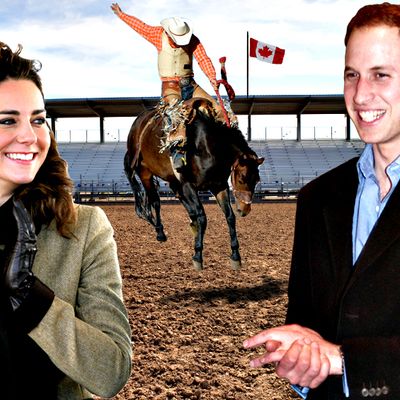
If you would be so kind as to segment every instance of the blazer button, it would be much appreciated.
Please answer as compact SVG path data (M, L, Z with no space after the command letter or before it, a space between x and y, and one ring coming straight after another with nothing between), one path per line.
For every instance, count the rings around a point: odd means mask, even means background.
M367 388L364 387L361 391L362 398L363 397L367 397L369 396L369 392Z
M383 395L387 395L389 392L389 386L388 388L385 384L382 388L382 393Z
M375 387L374 389L373 387L369 389L368 392L369 396L374 397L376 393Z

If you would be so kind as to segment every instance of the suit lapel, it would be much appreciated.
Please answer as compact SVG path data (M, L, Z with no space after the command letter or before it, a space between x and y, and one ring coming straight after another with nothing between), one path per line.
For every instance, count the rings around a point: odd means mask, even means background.
M355 162L350 164L346 174L342 174L343 181L333 189L333 193L323 210L331 252L332 262L339 281L343 284L347 281L352 269L352 225L354 206L357 189L358 180Z

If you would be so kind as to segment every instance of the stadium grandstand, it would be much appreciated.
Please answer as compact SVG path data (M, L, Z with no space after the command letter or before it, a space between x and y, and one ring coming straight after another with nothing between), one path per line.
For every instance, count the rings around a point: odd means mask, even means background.
M264 157L265 161L260 167L260 176L261 180L256 189L257 198L288 197L295 196L302 186L319 175L353 157L360 155L364 143L360 141L328 140L305 140L301 141L289 140L272 140L268 141L250 142L250 146L260 157ZM119 200L130 197L131 190L123 170L123 160L126 149L126 142L117 142L115 143L59 143L59 149L62 156L68 163L70 174L75 184L75 196L78 201L95 200L101 198ZM166 183L159 181L161 195L170 197L171 193Z
M264 96L256 99L254 104L247 96L232 104L233 111L240 114L296 114L298 123L296 138L292 140L285 139L263 140L252 140L248 131L249 146L261 157L265 157L265 161L260 167L260 176L261 180L256 189L256 199L287 198L294 198L300 188L313 179L330 169L352 158L360 155L365 144L359 140L351 140L348 128L342 139L321 139L303 140L301 136L301 115L306 113L313 114L346 114L342 96ZM132 199L132 192L123 169L123 161L126 149L126 142L122 141L107 142L104 140L103 119L109 116L136 116L143 110L156 104L157 98L136 99L72 99L48 100L46 106L53 130L57 133L56 122L57 118L65 118L99 116L99 143L77 142L58 142L61 155L68 163L70 173L75 185L75 198L77 202L106 200L111 201ZM172 193L165 182L159 181L161 196L171 198Z

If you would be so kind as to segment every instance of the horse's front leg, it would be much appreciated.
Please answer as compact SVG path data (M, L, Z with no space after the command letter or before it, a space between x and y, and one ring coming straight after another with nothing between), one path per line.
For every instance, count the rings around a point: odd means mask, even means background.
M207 224L207 220L204 208L196 191L190 183L184 183L179 194L179 199L187 211L191 221L190 225L194 236L194 254L192 258L194 268L199 271L203 269L203 242Z
M229 188L215 194L216 199L218 204L222 210L225 216L229 230L230 237L231 241L231 265L232 269L236 270L240 269L241 265L241 259L239 251L239 244L237 236L236 225L236 218L233 210L231 206L229 195Z
M156 233L156 237L158 241L162 242L167 240L161 219L161 203L159 194L156 186L155 185L152 175L150 178L142 178L142 182L146 192L147 198L147 203L148 211L151 216L151 222L155 229Z

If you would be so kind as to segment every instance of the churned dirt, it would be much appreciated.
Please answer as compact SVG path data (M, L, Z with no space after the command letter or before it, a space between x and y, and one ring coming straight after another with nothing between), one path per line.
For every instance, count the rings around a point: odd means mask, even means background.
M193 241L186 212L180 204L162 204L162 212L164 225L168 240L164 243L157 242L152 227L135 215L133 205L112 205L102 206L114 227L124 285L124 294L130 320L134 345L132 376L126 386L114 399L161 400L223 400L262 400L299 399L291 391L287 382L277 377L272 368L255 369L249 368L249 361L258 351L245 350L242 346L243 340L263 329L283 323L285 317L287 284L293 236L295 203L259 203L253 205L251 213L245 218L236 218L243 266L239 271L231 271L229 259L230 249L227 228L223 215L216 204L205 204L208 221L204 251L204 269L200 272L194 270L191 260Z

